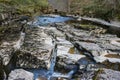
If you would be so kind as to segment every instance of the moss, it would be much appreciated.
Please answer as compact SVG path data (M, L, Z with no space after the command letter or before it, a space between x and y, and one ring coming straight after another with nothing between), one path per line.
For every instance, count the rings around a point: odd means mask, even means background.
M95 72L95 77L94 75L93 80L99 80L98 77L99 74L103 72L103 69L102 68L100 69L99 70Z
M73 47L71 47L68 52L68 53L73 54L75 53L75 48Z
M92 30L98 28L98 26L97 25L89 24L85 24L73 23L69 23L72 24L75 28L87 30Z
M86 24L81 24L80 27L83 28L88 29L86 28L93 29L94 29L98 27L99 26L89 24L87 25L88 24L84 25Z

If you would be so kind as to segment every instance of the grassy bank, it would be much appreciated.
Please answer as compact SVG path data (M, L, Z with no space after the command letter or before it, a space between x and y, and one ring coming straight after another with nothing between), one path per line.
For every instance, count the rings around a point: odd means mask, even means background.
M9 11L9 10L13 11L13 10L17 13L21 14L30 13L30 14L38 12L42 12L46 9L48 8L48 4L47 0L0 0L0 9L1 13L3 11Z

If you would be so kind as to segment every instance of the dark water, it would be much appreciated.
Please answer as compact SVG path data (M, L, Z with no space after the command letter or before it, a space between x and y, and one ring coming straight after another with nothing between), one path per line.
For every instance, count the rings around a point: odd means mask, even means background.
M36 18L36 20L33 24L33 25L44 26L45 24L45 26L50 24L63 22L71 20L75 20L71 17L69 17L65 16L67 17L59 16L40 16Z

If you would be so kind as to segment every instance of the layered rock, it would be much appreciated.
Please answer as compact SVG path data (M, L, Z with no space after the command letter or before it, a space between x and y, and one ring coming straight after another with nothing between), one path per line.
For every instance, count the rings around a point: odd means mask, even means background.
M94 62L89 59L83 54L80 53L82 52L79 52L75 46L70 41L66 40L66 36L65 35L67 34L67 30L65 29L60 30L60 27L58 24L59 27L59 29L53 28L49 28L48 34L52 34L52 33L56 36L57 46L57 56L56 69L62 72L62 71L65 72L63 71L68 70L69 73L70 70L74 70L78 69L79 66L79 69L84 70L82 69L87 70L89 71L93 69L93 68L90 68L94 66L94 71L96 69L98 68L96 67L95 66ZM69 27L71 26L67 25L63 27L66 28L66 26L69 30ZM65 25L64 24L56 23L61 25ZM62 32L62 30L65 30L65 32Z
M32 27L34 28L29 29L26 31L26 35L24 43L20 50L17 54L17 59L18 59L16 63L17 68L18 67L27 68L38 68L40 67L47 68L48 63L50 58L51 52L53 48L52 42L52 38L48 35L45 33L44 29L36 27Z
M80 50L78 51L82 51L83 53L84 54L88 56L92 59L96 61L97 62L104 64L107 66L109 64L113 63L117 64L119 63L119 58L116 56L119 55L120 51L119 43L119 39L118 37L114 35L108 34L99 33L99 35L98 37L98 33L94 33L94 35L92 35L90 30L88 31L74 28L64 24L65 25L57 24L58 25L57 29L62 31L66 34L67 40L72 41L76 48ZM116 65L118 66L120 65Z

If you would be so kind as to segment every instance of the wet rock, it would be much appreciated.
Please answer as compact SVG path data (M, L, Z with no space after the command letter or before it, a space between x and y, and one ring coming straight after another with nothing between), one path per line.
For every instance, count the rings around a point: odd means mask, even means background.
M15 69L17 70L13 70L9 75L8 80L34 80L34 75L30 72L26 71L22 69Z
M26 30L26 35L24 43L20 50L20 53L17 54L18 59L16 63L17 68L18 67L27 68L40 68L38 67L49 68L47 67L49 62L49 61L52 49L53 49L52 39L50 35L49 37L49 35L45 33L45 29L43 28L37 28L34 27L30 29L28 28L27 32Z

